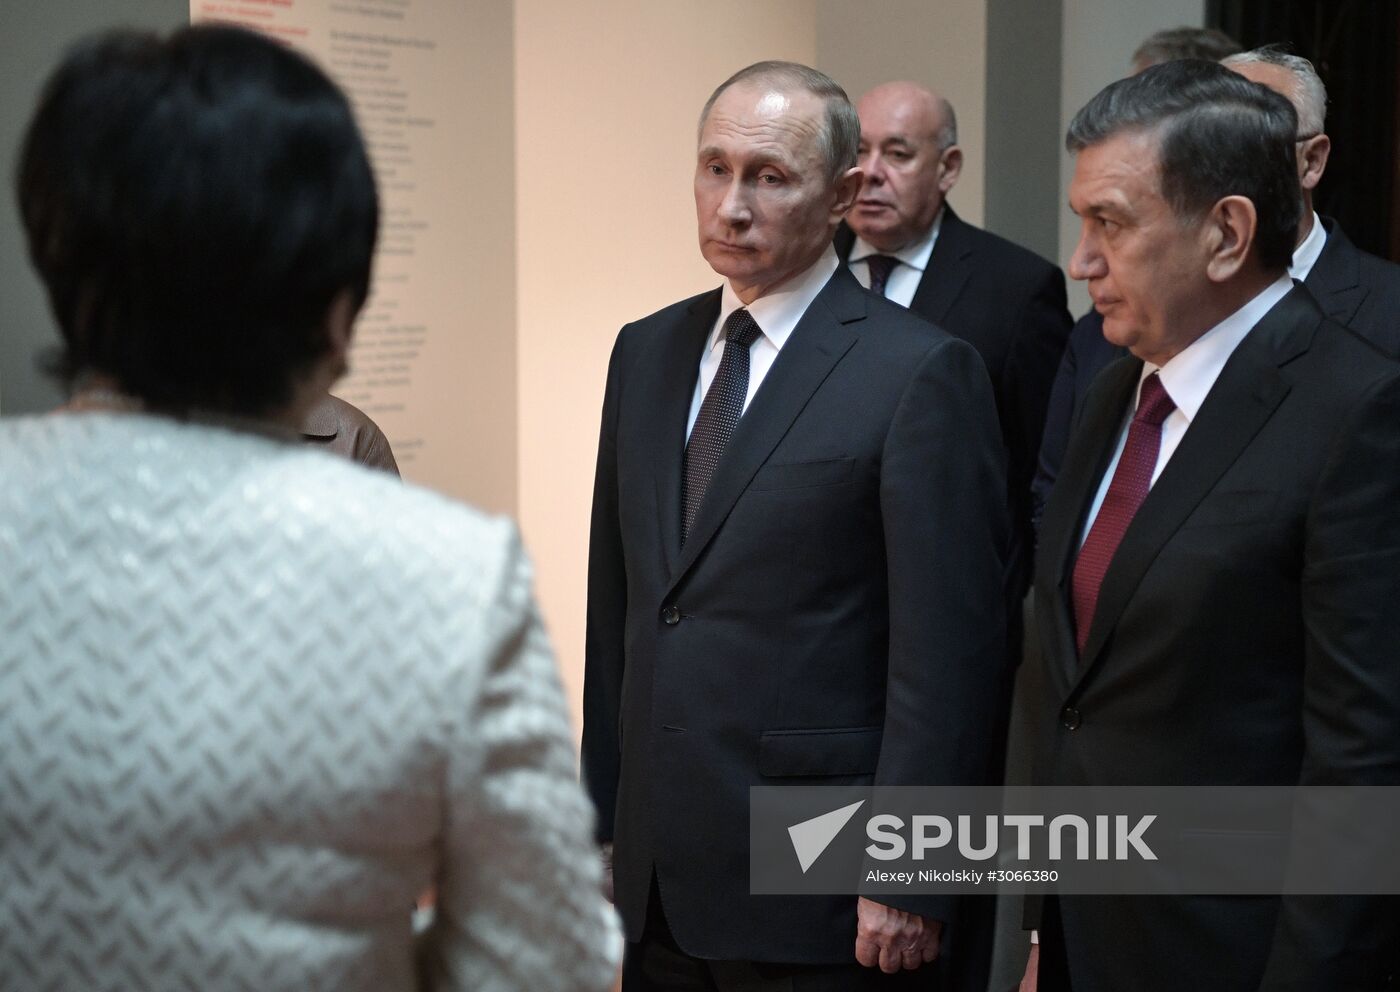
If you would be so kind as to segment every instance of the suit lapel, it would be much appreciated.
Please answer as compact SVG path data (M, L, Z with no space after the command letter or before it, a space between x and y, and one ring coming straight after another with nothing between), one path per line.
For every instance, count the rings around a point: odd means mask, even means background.
M967 226L953 211L951 207L945 207L937 239L925 270L909 308L934 323L941 323L958 297L971 274L973 267L973 249Z
M793 330L740 421L718 465L677 562L670 573L672 589L712 539L747 486L826 377L854 343L857 335L848 325L864 318L866 311L865 293L848 270L839 267ZM679 475L676 482L676 510L679 514ZM679 515L673 521L678 541Z
M1367 289L1360 284L1359 262L1356 250L1344 233L1334 222L1329 230L1324 222L1327 234L1323 249L1304 283L1323 310L1331 319L1348 326L1367 295Z
M1150 565L1164 546L1268 420L1290 390L1278 367L1306 348L1322 316L1308 294L1296 288L1260 321L1228 360L1182 440L1127 529L1103 580L1090 632L1078 668L1077 685L1096 667L1110 634Z
M658 538L668 573L673 569L680 553L681 489L686 428L703 347L718 317L722 292L718 289L695 299L674 332L657 335L657 345L663 352L655 361L646 363L644 367L659 369L660 373L644 387L653 393L640 404L640 408L654 412L645 446L647 462L655 467L655 482Z
M1041 531L1049 540L1038 552L1042 561L1041 594L1052 607L1053 636L1059 647L1056 656L1068 660L1068 664L1054 674L1067 680L1073 677L1077 658L1068 581L1079 546L1079 538L1087 512L1116 446L1119 430L1141 373L1142 362L1130 356L1116 361L1101 373L1087 397L1080 423L1075 428L1047 508Z

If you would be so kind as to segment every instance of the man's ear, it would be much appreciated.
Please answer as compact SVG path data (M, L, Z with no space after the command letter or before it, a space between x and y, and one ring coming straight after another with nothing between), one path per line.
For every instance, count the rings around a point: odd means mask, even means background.
M940 156L941 174L939 180L939 189L945 195L952 189L960 176L963 163L963 154L959 146L951 145L943 150Z
M864 172L858 167L852 167L836 180L832 208L834 222L838 222L849 210L853 204L863 184Z
M1214 205L1204 223L1209 252L1207 275L1213 282L1222 283L1234 277L1250 260L1257 231L1257 213L1251 200L1244 196L1232 195L1223 198Z
M1305 192L1316 188L1324 173L1330 153L1330 138L1325 134L1319 134L1302 143L1298 151L1300 184Z

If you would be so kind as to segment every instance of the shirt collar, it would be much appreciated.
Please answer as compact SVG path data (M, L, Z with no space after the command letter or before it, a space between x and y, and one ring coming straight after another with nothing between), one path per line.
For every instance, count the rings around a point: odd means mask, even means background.
M1320 218L1314 210L1312 217L1312 227L1304 241L1295 248L1289 270L1290 277L1299 281L1305 281L1320 256L1325 245L1327 235Z
M926 269L939 233L945 208L941 206L933 224L925 235L896 252L890 253L881 252L862 238L857 236L848 259L852 263L862 261L872 255L886 254L920 272Z
M1292 279L1285 273L1241 308L1208 331L1161 367L1144 362L1140 382L1154 372L1158 372L1163 386L1189 424L1193 420L1229 358L1252 329L1292 288Z
M812 302L838 268L839 264L834 248L829 246L812 266L746 306L762 333L776 349L780 350L788 337ZM727 280L723 286L719 318L707 341L707 352L720 343L720 332L731 313L744 305Z

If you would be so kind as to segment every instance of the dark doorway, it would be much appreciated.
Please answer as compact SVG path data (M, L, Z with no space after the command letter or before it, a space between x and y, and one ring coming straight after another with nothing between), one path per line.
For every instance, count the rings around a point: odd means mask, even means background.
M1282 42L1289 50L1312 61L1328 90L1326 129L1333 143L1325 176L1314 195L1317 213L1336 218L1351 239L1362 249L1400 262L1400 199L1397 195L1397 166L1400 162L1400 59L1400 4L1368 0L1208 0L1207 23L1230 34L1247 49Z

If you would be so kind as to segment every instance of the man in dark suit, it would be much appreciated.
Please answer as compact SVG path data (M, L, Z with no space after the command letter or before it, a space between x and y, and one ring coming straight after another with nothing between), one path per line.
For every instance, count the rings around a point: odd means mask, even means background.
M1313 193L1323 177L1330 152L1330 138L1325 132L1326 89L1312 64L1306 59L1269 47L1224 57L1222 65L1285 96L1292 103L1299 118L1295 149L1304 205L1288 274L1304 284L1330 319L1346 326L1393 358L1400 358L1400 266L1355 248L1335 220L1318 216L1313 207ZM1104 340L1102 318L1091 310L1073 328L1052 391L1033 490L1034 518L1037 525L1061 464L1074 418L1095 376L1125 351Z
M1107 340L1103 334L1103 317L1092 308L1073 325L1059 363L1049 400L1035 475L1031 487L1031 520L1033 531L1038 535L1046 505L1056 480L1076 417L1094 379L1113 361L1126 355L1127 351Z
M838 253L861 282L975 346L991 377L1008 458L1008 494L1013 526L1007 591L1012 610L1012 653L1019 659L1019 608L1028 584L1032 544L1029 494L1052 383L1070 326L1063 273L1056 266L1022 247L964 222L946 201L963 167L954 110L948 100L911 82L891 82L874 88L857 102L862 131L859 163L865 174L864 185L836 240Z
M1221 64L1246 78L1266 86L1290 100L1298 115L1298 131L1295 141L1298 171L1304 202L1290 274L1303 282L1328 316L1351 329L1389 355L1400 359L1400 266L1355 248L1334 219L1318 217L1313 208L1313 193L1324 176L1332 142L1325 132L1326 90L1311 61L1270 46L1226 57Z
M1036 782L1048 785L1180 785L1395 784L1400 782L1400 609L1400 368L1327 316L1287 276L1301 203L1293 152L1297 116L1284 98L1213 63L1178 60L1110 85L1078 113L1066 141L1078 158L1069 200L1084 224L1069 273L1087 280L1108 340L1132 352L1109 367L1092 386L1043 521L1035 584L1037 630L1045 663L1042 694L1034 701ZM1029 904L1027 922L1041 930L1025 986L1074 992L1377 988L1383 985L1393 924L1379 900L1214 896L1072 896Z
M591 530L583 751L585 777L598 808L600 841L612 845L616 900L630 944L623 988L797 990L929 987L928 962L956 952L953 899L945 898L772 897L749 894L748 789L762 784L909 784L980 782L990 745L986 735L1002 648L1001 577L1005 542L1004 475L991 388L974 349L860 287L830 248L833 232L860 188L857 118L842 89L820 72L789 63L759 63L723 83L702 112L695 191L702 254L726 284L623 328L612 355L604 404Z

